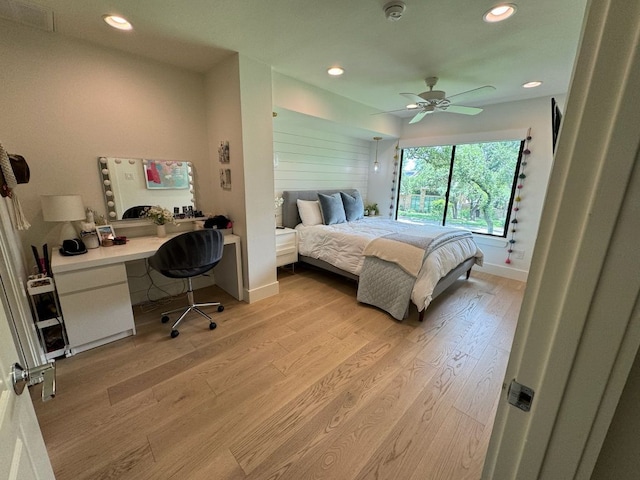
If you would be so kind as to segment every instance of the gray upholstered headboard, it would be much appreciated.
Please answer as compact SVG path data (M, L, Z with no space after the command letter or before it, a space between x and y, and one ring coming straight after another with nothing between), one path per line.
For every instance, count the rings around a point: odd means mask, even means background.
M306 200L317 200L317 193L332 194L341 191L352 195L358 190L354 189L335 189L333 190L310 190L288 191L283 191L283 196L284 202L282 206L282 222L285 227L293 228L301 222L298 211L297 203L297 199Z

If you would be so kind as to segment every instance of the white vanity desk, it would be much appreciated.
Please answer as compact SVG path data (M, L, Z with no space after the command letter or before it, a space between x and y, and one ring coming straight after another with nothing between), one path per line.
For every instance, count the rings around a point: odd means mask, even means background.
M51 268L54 275L70 346L70 353L75 354L135 334L135 326L127 276L125 262L147 258L153 255L162 244L171 237L164 238L152 237L130 238L126 245L116 245L91 249L85 254L74 256L62 256L56 251L51 258ZM241 301L243 289L240 237L233 234L224 235L225 245L223 257L214 270L216 285Z

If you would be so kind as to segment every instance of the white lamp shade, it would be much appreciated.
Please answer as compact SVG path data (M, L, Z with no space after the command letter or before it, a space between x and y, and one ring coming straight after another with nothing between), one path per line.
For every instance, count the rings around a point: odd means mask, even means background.
M44 221L57 222L76 221L85 219L85 210L81 195L41 195L41 201Z

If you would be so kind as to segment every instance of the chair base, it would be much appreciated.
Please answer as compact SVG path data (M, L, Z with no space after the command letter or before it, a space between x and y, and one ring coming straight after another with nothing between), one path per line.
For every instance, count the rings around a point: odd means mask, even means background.
M164 312L161 313L161 320L163 324L169 321L169 314L179 311L183 311L179 317L173 324L171 328L171 337L175 339L179 334L177 327L188 314L193 311L204 317L210 321L209 327L211 331L217 327L217 325L213 320L211 316L200 309L204 307L218 306L217 312L221 312L224 310L224 306L219 302L195 303L192 285L191 278L188 278L188 288L187 295L189 303L187 307L181 307Z

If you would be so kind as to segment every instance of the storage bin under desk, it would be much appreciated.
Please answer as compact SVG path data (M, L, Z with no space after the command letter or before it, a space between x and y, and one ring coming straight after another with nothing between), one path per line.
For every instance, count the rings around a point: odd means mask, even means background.
M72 355L136 333L124 262L104 266L59 273L55 276L60 304L65 320L70 349Z

